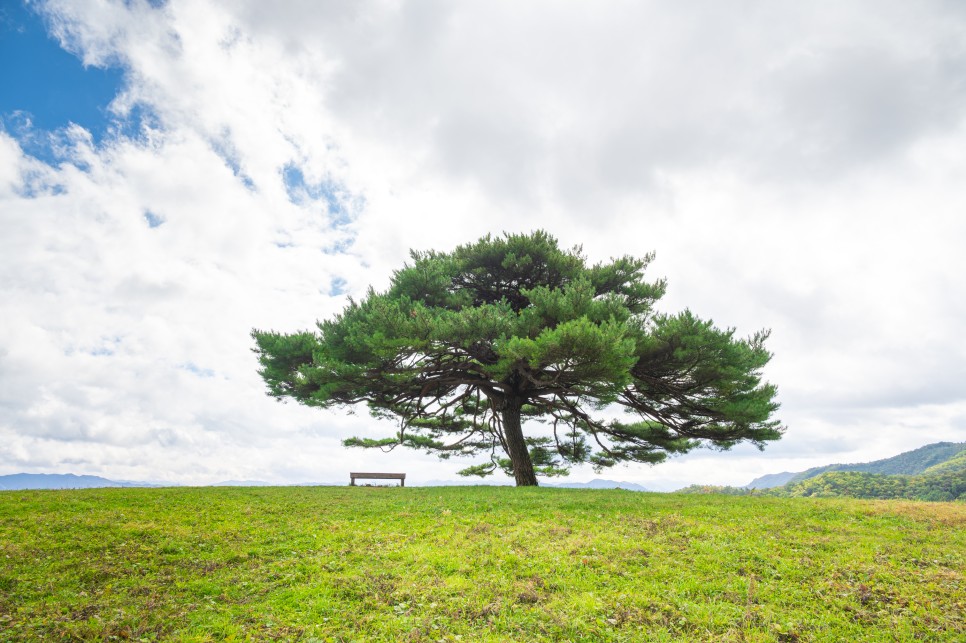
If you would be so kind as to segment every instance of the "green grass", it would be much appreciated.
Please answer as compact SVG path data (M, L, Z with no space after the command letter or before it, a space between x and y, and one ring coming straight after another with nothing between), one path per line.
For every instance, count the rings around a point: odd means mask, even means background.
M494 488L294 488L197 488L0 492L0 641L101 640L504 641L854 641L966 640L966 504L647 494L622 491Z

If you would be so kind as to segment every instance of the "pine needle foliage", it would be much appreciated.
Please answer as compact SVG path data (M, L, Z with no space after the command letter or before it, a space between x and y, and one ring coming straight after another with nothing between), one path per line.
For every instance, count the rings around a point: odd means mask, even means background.
M767 330L741 340L732 328L720 329L687 310L671 316L653 309L666 290L665 280L647 281L643 275L653 256L623 257L590 266L579 247L564 250L549 233L539 232L486 237L448 252L412 251L410 263L394 273L385 293L370 289L362 301L353 301L335 318L319 322L316 330L291 334L253 330L262 375L272 396L322 408L367 405L374 417L398 419L398 431L383 439L349 438L345 446L390 449L400 445L438 454L442 458L484 456L460 474L485 476L501 468L522 486L537 485L537 476L563 475L575 464L588 463L598 470L626 462L655 463L703 445L725 450L743 441L760 447L781 437L783 429L774 418L776 387L762 380L761 371L772 356L764 347Z

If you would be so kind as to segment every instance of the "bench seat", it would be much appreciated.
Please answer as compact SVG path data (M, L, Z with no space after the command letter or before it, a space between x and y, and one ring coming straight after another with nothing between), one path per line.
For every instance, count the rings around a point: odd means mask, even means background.
M350 472L350 486L356 486L356 479L396 479L400 480L400 486L404 487L406 475L405 473L391 473L369 472Z

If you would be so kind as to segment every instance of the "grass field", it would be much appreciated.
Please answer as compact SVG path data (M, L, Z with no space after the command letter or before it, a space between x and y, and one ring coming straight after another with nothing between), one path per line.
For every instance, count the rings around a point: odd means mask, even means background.
M966 504L736 497L534 488L292 488L191 488L0 492L0 641L97 640L510 641L966 641Z

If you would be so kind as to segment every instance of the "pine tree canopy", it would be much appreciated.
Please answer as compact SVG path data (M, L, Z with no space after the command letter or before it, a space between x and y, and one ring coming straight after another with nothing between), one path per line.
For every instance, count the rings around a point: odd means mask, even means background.
M520 485L537 485L537 476L566 475L570 466L589 462L597 471L624 462L654 463L701 446L726 449L745 441L762 448L785 430L774 420L776 387L762 380L761 371L772 355L764 348L767 330L742 340L687 311L672 315L655 312L654 305L665 292L665 280L646 281L643 273L654 256L624 257L589 266L579 247L566 251L545 231L489 237L448 252L411 252L411 262L394 273L386 293L369 290L362 301L351 301L340 315L317 324L317 330L290 334L254 330L255 348L270 396L324 408L365 403L375 417L397 419L399 430L385 439L349 438L345 446L388 449L400 445L435 453L442 457L478 457L460 474L485 476L501 468Z

